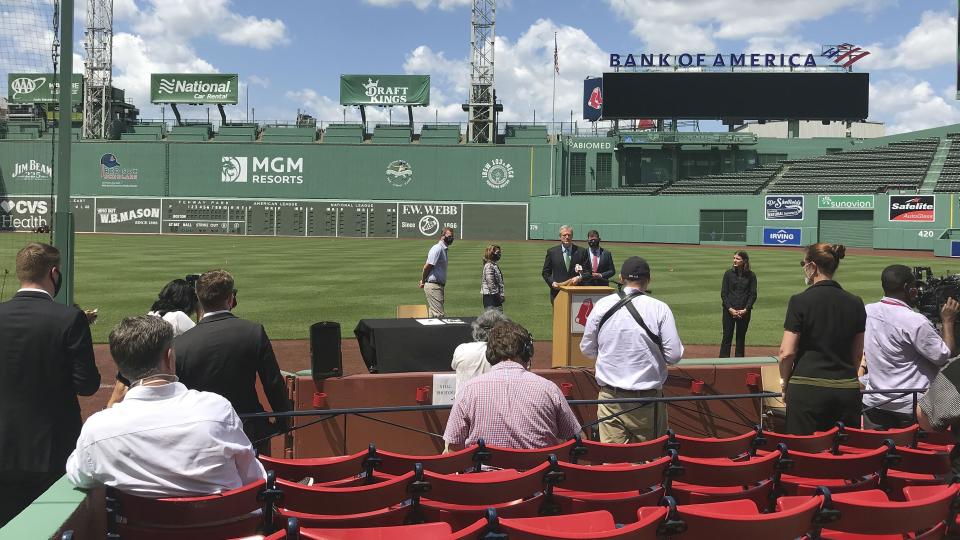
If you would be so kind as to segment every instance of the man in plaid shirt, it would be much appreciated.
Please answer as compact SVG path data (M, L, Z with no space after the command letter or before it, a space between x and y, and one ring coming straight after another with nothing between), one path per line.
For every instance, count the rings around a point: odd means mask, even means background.
M541 448L558 444L579 432L581 427L556 384L527 370L533 353L532 338L527 330L516 323L505 321L497 324L488 335L486 357L492 368L489 372L467 381L457 396L443 436L451 452L476 443L481 437L486 444L517 449Z

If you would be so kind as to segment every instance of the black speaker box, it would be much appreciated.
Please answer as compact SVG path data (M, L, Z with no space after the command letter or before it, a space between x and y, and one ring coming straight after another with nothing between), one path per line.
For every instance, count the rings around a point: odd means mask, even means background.
M338 322L329 322L325 321L315 323L310 326L310 349L312 377L318 387L323 379L342 376L341 327Z

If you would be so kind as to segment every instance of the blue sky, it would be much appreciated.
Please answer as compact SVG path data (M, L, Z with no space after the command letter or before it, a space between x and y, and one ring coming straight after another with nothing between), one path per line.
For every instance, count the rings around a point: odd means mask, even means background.
M822 45L849 41L873 52L854 69L871 73L871 120L885 121L889 133L960 122L960 108L955 100L957 0L500 0L497 11L496 87L508 120L550 120L554 31L558 35L560 73L557 77L557 121L579 116L583 77L604 72L609 52L721 53L742 52L819 52ZM115 0L114 80L141 109L143 118L159 118L159 110L148 102L150 72L205 71L236 72L250 89L250 101L258 120L293 121L299 109L323 120L341 121L345 112L338 102L340 73L424 73L432 75L432 107L414 111L417 120L464 121L466 116L460 109L468 87L470 0ZM232 118L242 119L247 113L242 105L228 108ZM387 119L386 110L371 110L372 119ZM207 111L195 107L186 114L205 116ZM396 108L394 118L403 121L407 112ZM355 109L347 109L347 119L358 118ZM28 0L3 0L14 4Z

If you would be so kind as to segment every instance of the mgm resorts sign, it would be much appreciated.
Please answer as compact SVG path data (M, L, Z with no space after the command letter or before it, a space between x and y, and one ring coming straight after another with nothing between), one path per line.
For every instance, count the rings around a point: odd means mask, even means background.
M220 104L238 104L238 74L165 74L151 74L151 103Z

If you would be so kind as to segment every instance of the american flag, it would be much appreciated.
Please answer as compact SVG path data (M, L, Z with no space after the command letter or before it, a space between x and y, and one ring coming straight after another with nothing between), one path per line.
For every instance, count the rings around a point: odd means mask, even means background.
M559 74L558 53L557 43L556 32L555 34L554 54L553 56L555 73Z

